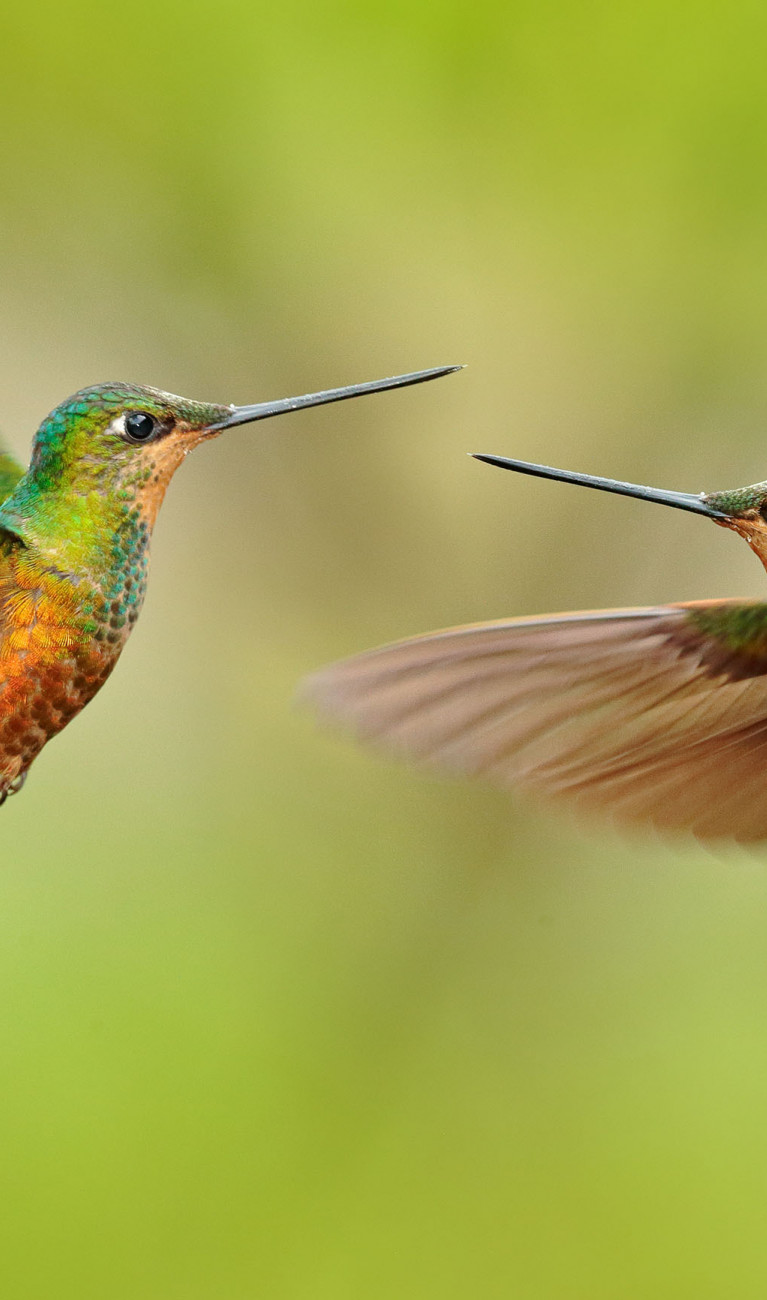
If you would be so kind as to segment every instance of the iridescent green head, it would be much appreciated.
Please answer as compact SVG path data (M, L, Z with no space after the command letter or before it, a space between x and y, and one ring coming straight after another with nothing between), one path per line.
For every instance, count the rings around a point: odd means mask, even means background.
M441 368L250 406L228 406L194 401L151 388L125 383L111 383L83 389L57 407L44 421L35 437L29 469L0 509L0 526L30 544L59 552L68 542L88 545L90 541L105 543L126 515L134 521L138 514L150 530L171 477L190 449L228 429L295 410L433 379L460 367Z
M194 402L146 387L122 383L112 383L84 389L62 403L44 420L35 437L29 469L0 510L0 525L29 544L54 553L60 563L66 553L70 565L96 548L103 550L124 521L141 518L150 531L172 474L186 455L200 440L222 430L233 415L232 407Z
M220 431L232 413L231 407L191 401L155 389L116 382L84 389L57 407L41 425L35 437L29 473L39 490L89 492L95 488L118 491L146 482L150 467L175 468L189 448L214 431Z

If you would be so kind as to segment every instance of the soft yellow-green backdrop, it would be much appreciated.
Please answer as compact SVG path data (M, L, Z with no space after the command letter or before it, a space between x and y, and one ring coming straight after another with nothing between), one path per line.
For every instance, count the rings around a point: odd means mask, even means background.
M467 449L495 451L693 491L738 485L767 475L767 16L759 3L568 3L558 0L348 3L128 0L121 4L6 5L0 20L0 422L20 451L50 407L78 386L121 377L208 399L247 402L459 360L471 368L436 384L243 429L194 456L175 482L158 526L148 604L127 653L103 696L43 755L23 795L3 809L0 884L0 1292L5 1300L702 1300L767 1295L767 855L714 854L591 835L480 787L451 785L390 766L315 728L290 705L295 681L324 660L435 626L514 613L764 592L764 577L742 544L690 516L501 474L465 458Z

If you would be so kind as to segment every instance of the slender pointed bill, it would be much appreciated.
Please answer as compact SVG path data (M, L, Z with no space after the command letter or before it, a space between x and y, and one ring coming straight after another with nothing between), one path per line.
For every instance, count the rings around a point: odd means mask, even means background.
M233 407L231 416L213 427L210 431L218 431L306 408L350 399L364 395L417 384L438 378L462 369L462 365L451 365L383 379L304 395L246 406Z
M472 453L474 458L497 467L531 475L567 482L663 504L697 513L716 520L730 519L732 515L714 506L705 494L692 494L659 489L606 478L577 473L519 460L485 454Z

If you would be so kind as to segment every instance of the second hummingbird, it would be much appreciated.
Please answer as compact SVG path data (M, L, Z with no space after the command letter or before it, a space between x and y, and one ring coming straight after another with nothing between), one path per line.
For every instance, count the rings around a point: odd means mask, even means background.
M688 831L703 839L727 837L743 840L767 839L767 603L709 599L695 603L512 619L450 629L387 646L319 671L308 683L307 694L328 717L350 725L360 737L427 765L567 801L578 810L600 812L620 823L650 824L662 830ZM707 518L741 535L767 568L767 481L737 490L699 495L651 488L497 456L479 455L479 459L508 470L564 481L671 506Z

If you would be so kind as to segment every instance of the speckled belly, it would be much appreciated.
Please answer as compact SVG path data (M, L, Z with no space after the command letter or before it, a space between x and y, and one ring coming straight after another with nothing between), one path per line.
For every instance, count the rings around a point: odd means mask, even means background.
M29 564L27 556L16 554L12 558L0 586L0 800L23 776L48 739L59 732L93 697L113 669L138 613L138 607L127 612L120 601L107 601L100 590L51 570L43 572Z
M88 652L76 652L55 662L31 663L23 676L6 680L0 687L0 791L6 791L26 770L48 740L65 726L93 696L109 675L116 661L116 655L102 655L92 650Z

